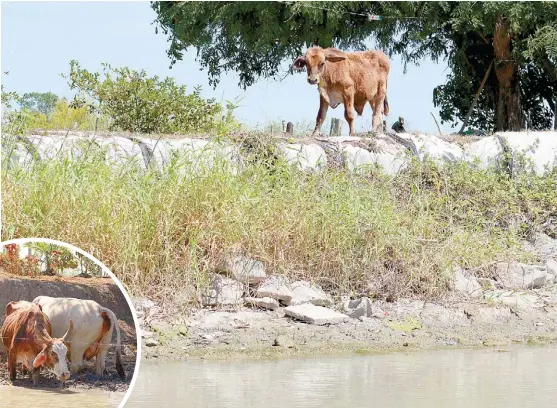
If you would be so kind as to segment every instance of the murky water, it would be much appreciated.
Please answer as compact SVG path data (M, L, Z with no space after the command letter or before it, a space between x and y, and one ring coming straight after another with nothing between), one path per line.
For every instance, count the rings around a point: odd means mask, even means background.
M270 407L293 408L356 408L360 407L397 408L409 407L416 408L538 408L555 406L557 399L557 348L517 348L504 353L493 350L453 350L372 356L255 362L194 362L163 364L142 363L140 373L126 408L178 407L229 408Z
M114 393L96 390L74 390L66 389L62 390L58 389L37 389L25 387L13 386L6 386L2 385L0 388L0 407L30 407L53 408L68 407L91 408L117 408L125 394L118 392Z

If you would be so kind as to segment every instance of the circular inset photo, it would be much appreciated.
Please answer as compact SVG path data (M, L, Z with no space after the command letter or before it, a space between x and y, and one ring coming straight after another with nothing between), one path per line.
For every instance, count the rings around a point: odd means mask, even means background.
M75 405L90 408L123 407L132 389L139 367L142 343L138 340L139 327L137 317L130 298L120 281L98 260L89 254L69 244L48 239L30 238L0 242L0 391L2 403L11 406L25 406L32 400L34 406L49 407Z

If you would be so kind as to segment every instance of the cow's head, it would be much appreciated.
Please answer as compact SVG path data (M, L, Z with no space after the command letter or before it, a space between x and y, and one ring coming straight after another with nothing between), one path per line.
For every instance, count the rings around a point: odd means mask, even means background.
M43 346L42 350L35 358L33 364L33 368L38 368L42 366L52 373L63 383L70 378L70 373L68 369L67 358L68 348L66 343L70 335L73 328L73 323L70 319L68 330L62 338L52 338L42 324L36 322L35 327L35 334L37 342Z
M334 48L330 48L324 49L320 47L314 46L307 51L305 56L298 57L292 64L292 68L300 70L306 66L308 78L308 83L313 85L319 82L326 66L325 62L331 62L333 63L345 60L348 56L343 52Z

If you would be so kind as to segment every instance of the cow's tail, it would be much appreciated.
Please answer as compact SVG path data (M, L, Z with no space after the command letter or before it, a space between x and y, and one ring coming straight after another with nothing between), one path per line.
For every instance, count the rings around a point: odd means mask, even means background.
M106 312L112 321L112 325L115 327L117 336L116 357L116 369L121 379L125 380L126 376L125 371L122 364L122 357L121 334L116 315L108 308L101 307L101 312Z
M387 95L385 95L384 102L384 115L388 115L389 113L389 107Z

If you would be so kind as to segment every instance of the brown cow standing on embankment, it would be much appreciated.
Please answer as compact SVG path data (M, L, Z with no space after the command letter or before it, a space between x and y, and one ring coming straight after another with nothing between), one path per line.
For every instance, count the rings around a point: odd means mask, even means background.
M305 55L296 59L291 66L296 69L307 68L308 82L313 85L317 83L320 96L320 106L312 136L319 132L322 124L325 120L329 105L334 109L340 104L345 104L345 118L349 125L350 135L354 135L354 109L360 117L368 101L373 111L372 131L380 131L382 127L382 114L388 115L389 109L387 95L387 80L390 69L390 63L388 58L383 52L375 50L347 53L334 48L323 48L315 46L307 50Z
M61 382L61 386L71 377L67 366L66 357L68 351L65 341L71 333L73 323L69 321L69 327L62 338L51 338L51 325L48 318L43 312L40 306L24 301L20 302L10 302L6 307L6 313L0 334L7 353L7 363L11 382L16 380L16 365L23 362L24 370L32 369L32 378L34 387L38 383L40 367L44 367L55 375Z

